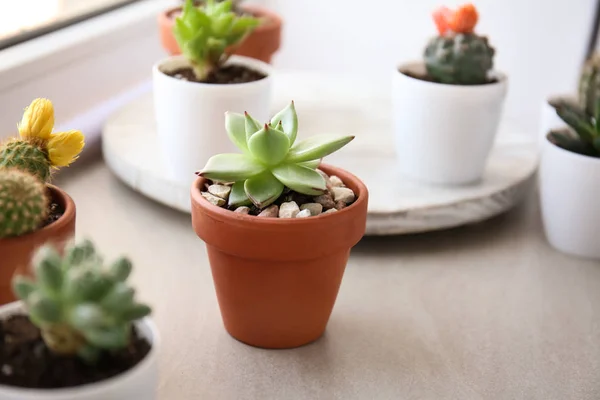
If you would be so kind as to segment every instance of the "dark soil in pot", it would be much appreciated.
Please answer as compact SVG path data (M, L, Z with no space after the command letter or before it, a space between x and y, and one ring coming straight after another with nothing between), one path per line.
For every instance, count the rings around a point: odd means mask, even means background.
M241 65L228 65L212 72L206 79L201 81L197 79L192 69L188 67L184 68L181 68L167 74L175 78L192 82L215 84L232 84L247 83L257 81L266 78L265 74Z
M44 222L43 221L42 227L44 227L58 220L64 213L64 207L59 204L55 202L53 202L49 205L49 209L48 216Z
M30 322L26 315L14 315L0 322L0 384L30 388L60 388L73 387L100 381L116 376L132 368L145 358L151 347L147 340L139 335L138 331L133 329L130 347L114 352L105 352L96 365L92 366L86 364L76 357L59 356L51 353L42 340L39 329Z

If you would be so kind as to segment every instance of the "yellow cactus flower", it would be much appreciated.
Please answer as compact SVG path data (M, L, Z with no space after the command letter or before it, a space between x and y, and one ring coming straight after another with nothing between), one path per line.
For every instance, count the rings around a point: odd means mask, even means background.
M21 121L18 127L19 133L22 138L36 138L45 140L49 139L55 122L53 104L49 99L39 98L32 101L32 102L25 110Z
M62 167L67 166L76 160L84 146L84 135L79 131L74 130L70 131L57 133L52 134L49 139L47 145L48 154L52 167Z

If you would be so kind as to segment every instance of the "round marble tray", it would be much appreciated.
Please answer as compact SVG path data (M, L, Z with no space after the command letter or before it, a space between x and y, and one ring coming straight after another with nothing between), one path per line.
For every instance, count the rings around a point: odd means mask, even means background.
M278 73L275 80L275 94L273 113L294 99L300 121L299 138L321 133L335 133L356 134L356 139L340 151L326 158L325 162L350 170L364 181L369 188L370 196L366 235L386 235L416 233L455 227L480 221L504 212L519 202L532 184L538 161L536 135L524 134L504 125L501 129L482 181L476 185L457 187L430 186L408 180L396 171L391 127L389 97L382 88L341 77L333 78L310 74ZM103 130L103 149L105 160L111 170L123 181L137 191L163 204L185 212L190 212L189 186L172 182L166 177L156 138L153 114L152 93L125 106L108 119Z

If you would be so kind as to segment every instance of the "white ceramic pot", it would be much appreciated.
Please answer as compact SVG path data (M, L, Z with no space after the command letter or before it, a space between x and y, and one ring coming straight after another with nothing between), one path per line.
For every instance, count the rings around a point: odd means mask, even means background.
M421 75L425 73L425 65L421 62L413 62L401 66L394 72L392 86L392 95L394 130L398 166L402 174L415 180L427 183L447 185L459 185L473 183L480 179L484 171L489 154L492 148L502 113L504 100L507 92L507 77L499 73L494 74L499 81L491 84L467 86L435 83L413 78L399 71L406 71Z
M148 318L144 318L137 323L140 332L151 344L151 350L143 360L133 368L115 377L103 381L76 387L61 389L27 389L0 385L0 400L139 400L155 400L158 380L158 365L159 335L154 323ZM22 302L19 301L0 306L0 320L12 315L23 311Z
M546 139L546 135L552 130L559 129L567 127L567 126L557 114L555 109L548 103L554 99L561 98L570 100L574 100L574 96L568 95L563 96L553 96L545 100L542 105L541 110L539 129L539 142L542 147L545 145Z
M586 258L600 259L600 247L598 241L600 234L600 159L582 155L565 150L553 144L546 138L542 152L540 168L540 186L541 208L546 237L552 246L565 253Z
M202 168L210 157L219 153L239 152L228 138L225 128L225 111L242 113L246 111L259 121L268 122L270 110L272 79L272 68L267 64L255 59L239 56L231 56L227 63L243 65L264 73L268 77L254 82L235 84L210 84L191 82L174 78L164 73L189 66L189 62L183 55L166 58L153 66L153 91L155 114L160 147L172 180L188 185L195 179L194 172Z

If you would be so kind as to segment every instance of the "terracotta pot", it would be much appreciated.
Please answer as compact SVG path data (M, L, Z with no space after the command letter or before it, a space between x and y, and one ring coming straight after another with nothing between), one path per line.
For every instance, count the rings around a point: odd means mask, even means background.
M257 59L267 63L271 62L272 55L279 49L281 42L282 19L279 15L265 8L254 5L240 5L241 9L263 20L262 24L255 29L246 39L235 48L228 48L227 53L245 56ZM181 12L182 7L175 7L159 14L158 21L160 32L160 37L163 48L171 55L180 55L181 51L172 31L175 19Z
M48 242L54 244L60 251L75 233L76 208L72 199L67 193L55 186L48 185L53 201L63 207L65 211L61 218L37 231L21 236L0 239L0 305L8 303L16 300L11 287L11 281L15 273L21 275L31 275L30 266L31 259L37 248Z
M264 348L292 348L309 343L319 338L324 332L334 305L351 249L365 233L368 197L367 188L357 177L341 169L323 165L321 169L328 173L339 176L357 195L356 202L339 212L301 219L260 218L253 216L240 214L212 205L201 196L200 190L206 181L202 178L196 179L191 190L193 228L199 237L205 242L224 326L231 336L247 344Z

